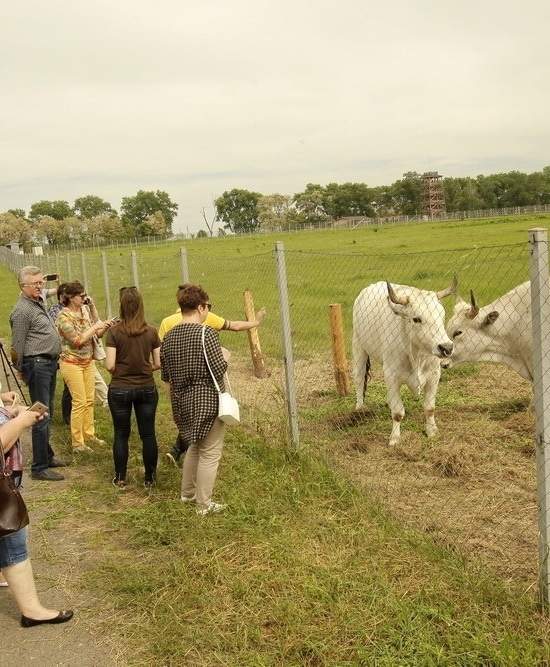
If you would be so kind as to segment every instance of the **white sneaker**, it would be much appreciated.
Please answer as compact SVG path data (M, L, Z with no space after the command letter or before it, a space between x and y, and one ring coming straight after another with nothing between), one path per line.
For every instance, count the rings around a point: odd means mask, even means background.
M190 497L188 496L181 496L180 499L182 503L188 503L195 502L196 500L196 496L194 495Z
M197 508L196 511L198 515L202 516L213 513L219 512L225 509L228 505L210 501L207 507L201 508Z

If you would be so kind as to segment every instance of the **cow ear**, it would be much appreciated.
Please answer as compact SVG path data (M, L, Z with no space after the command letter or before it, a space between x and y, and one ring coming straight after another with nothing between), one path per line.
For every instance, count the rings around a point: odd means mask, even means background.
M499 312L497 311L491 311L486 317L484 321L483 326L487 326L494 323L497 320L499 316Z
M399 316L404 317L406 316L406 307L400 304L395 304L397 303L392 302L391 298L388 295L388 303L393 313Z

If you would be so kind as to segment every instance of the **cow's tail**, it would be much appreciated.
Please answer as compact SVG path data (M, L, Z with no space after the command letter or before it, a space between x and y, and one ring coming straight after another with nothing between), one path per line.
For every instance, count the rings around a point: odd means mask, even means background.
M364 381L363 396L363 400L365 400L366 395L367 391L367 387L369 379L371 379L371 372L370 374L371 364L370 357L368 354L366 358L365 371Z

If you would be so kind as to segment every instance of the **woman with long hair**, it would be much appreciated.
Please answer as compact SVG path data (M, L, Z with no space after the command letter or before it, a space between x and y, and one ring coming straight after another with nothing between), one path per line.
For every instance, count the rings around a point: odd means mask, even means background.
M92 324L83 309L84 301L87 295L83 286L79 281L66 283L62 297L64 307L57 317L56 324L61 340L60 371L72 397L70 424L73 451L80 452L93 451L89 445L105 445L105 442L96 437L94 422L95 367L92 339L95 336L101 337L113 322L99 320Z
M222 391L224 387L223 377L227 367L216 330L203 325L211 306L208 295L199 285L186 284L179 289L177 296L182 315L182 323L174 327L164 338L161 351L162 379L170 384L170 390L173 414L183 445L188 447L183 464L181 494L181 502L195 502L198 515L205 515L222 510L226 506L212 501L212 493L223 448L225 425L218 417L218 393L209 371L205 356Z
M158 394L152 372L160 368L160 342L157 331L145 321L143 299L136 287L123 287L120 291L120 322L109 330L106 340L106 352L105 367L112 375L108 393L108 401L113 420L114 432L113 453L115 472L113 483L118 489L124 489L126 485L128 454L128 444L131 428L131 413L134 408L140 437L142 441L142 450L145 473L144 478L145 487L151 487L155 480L158 452L155 430L155 418L158 401Z

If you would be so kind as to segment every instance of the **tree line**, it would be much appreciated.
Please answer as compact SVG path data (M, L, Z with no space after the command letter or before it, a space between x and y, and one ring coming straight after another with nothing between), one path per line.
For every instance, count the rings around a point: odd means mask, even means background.
M0 214L0 243L4 245L16 240L26 251L35 242L41 243L45 241L53 247L66 245L76 242L81 244L102 243L109 241L148 236L165 236L171 234L172 226L178 207L164 191L140 191L135 196L123 197L119 214L110 203L95 195L87 195L76 198L72 206L66 200L43 200L32 204L28 214L22 209L12 209Z
M304 191L293 195L273 194L266 195L243 189L235 189L225 192L215 200L216 221L223 224L225 229L235 233L246 233L261 229L279 229L292 228L301 224L314 225L341 218L353 216L380 217L422 214L422 176L416 172L406 172L402 178L389 185L370 187L364 183L330 183L326 186L308 183ZM539 171L528 173L514 171L474 177L447 177L442 179L447 212L511 207L550 203L550 165ZM212 226L208 225L209 234L213 234Z
M416 215L422 213L422 176L416 172L408 172L392 184L372 187L360 182L317 184L308 183L303 191L293 195L260 193L236 188L225 192L214 201L214 214L209 218L203 208L202 216L207 229L198 231L197 237L252 232L262 229L291 229L303 224L316 225L351 216L382 217L404 215ZM178 207L166 192L140 190L136 195L122 198L119 214L107 201L95 195L78 196L72 206L66 200L43 200L32 204L28 214L22 209L12 209L0 214L0 244L16 241L27 250L33 242L45 242L54 247L76 243L83 244L108 242L146 236L170 236ZM528 173L514 171L474 177L447 177L442 180L447 212L511 207L550 203L550 165L539 171Z

